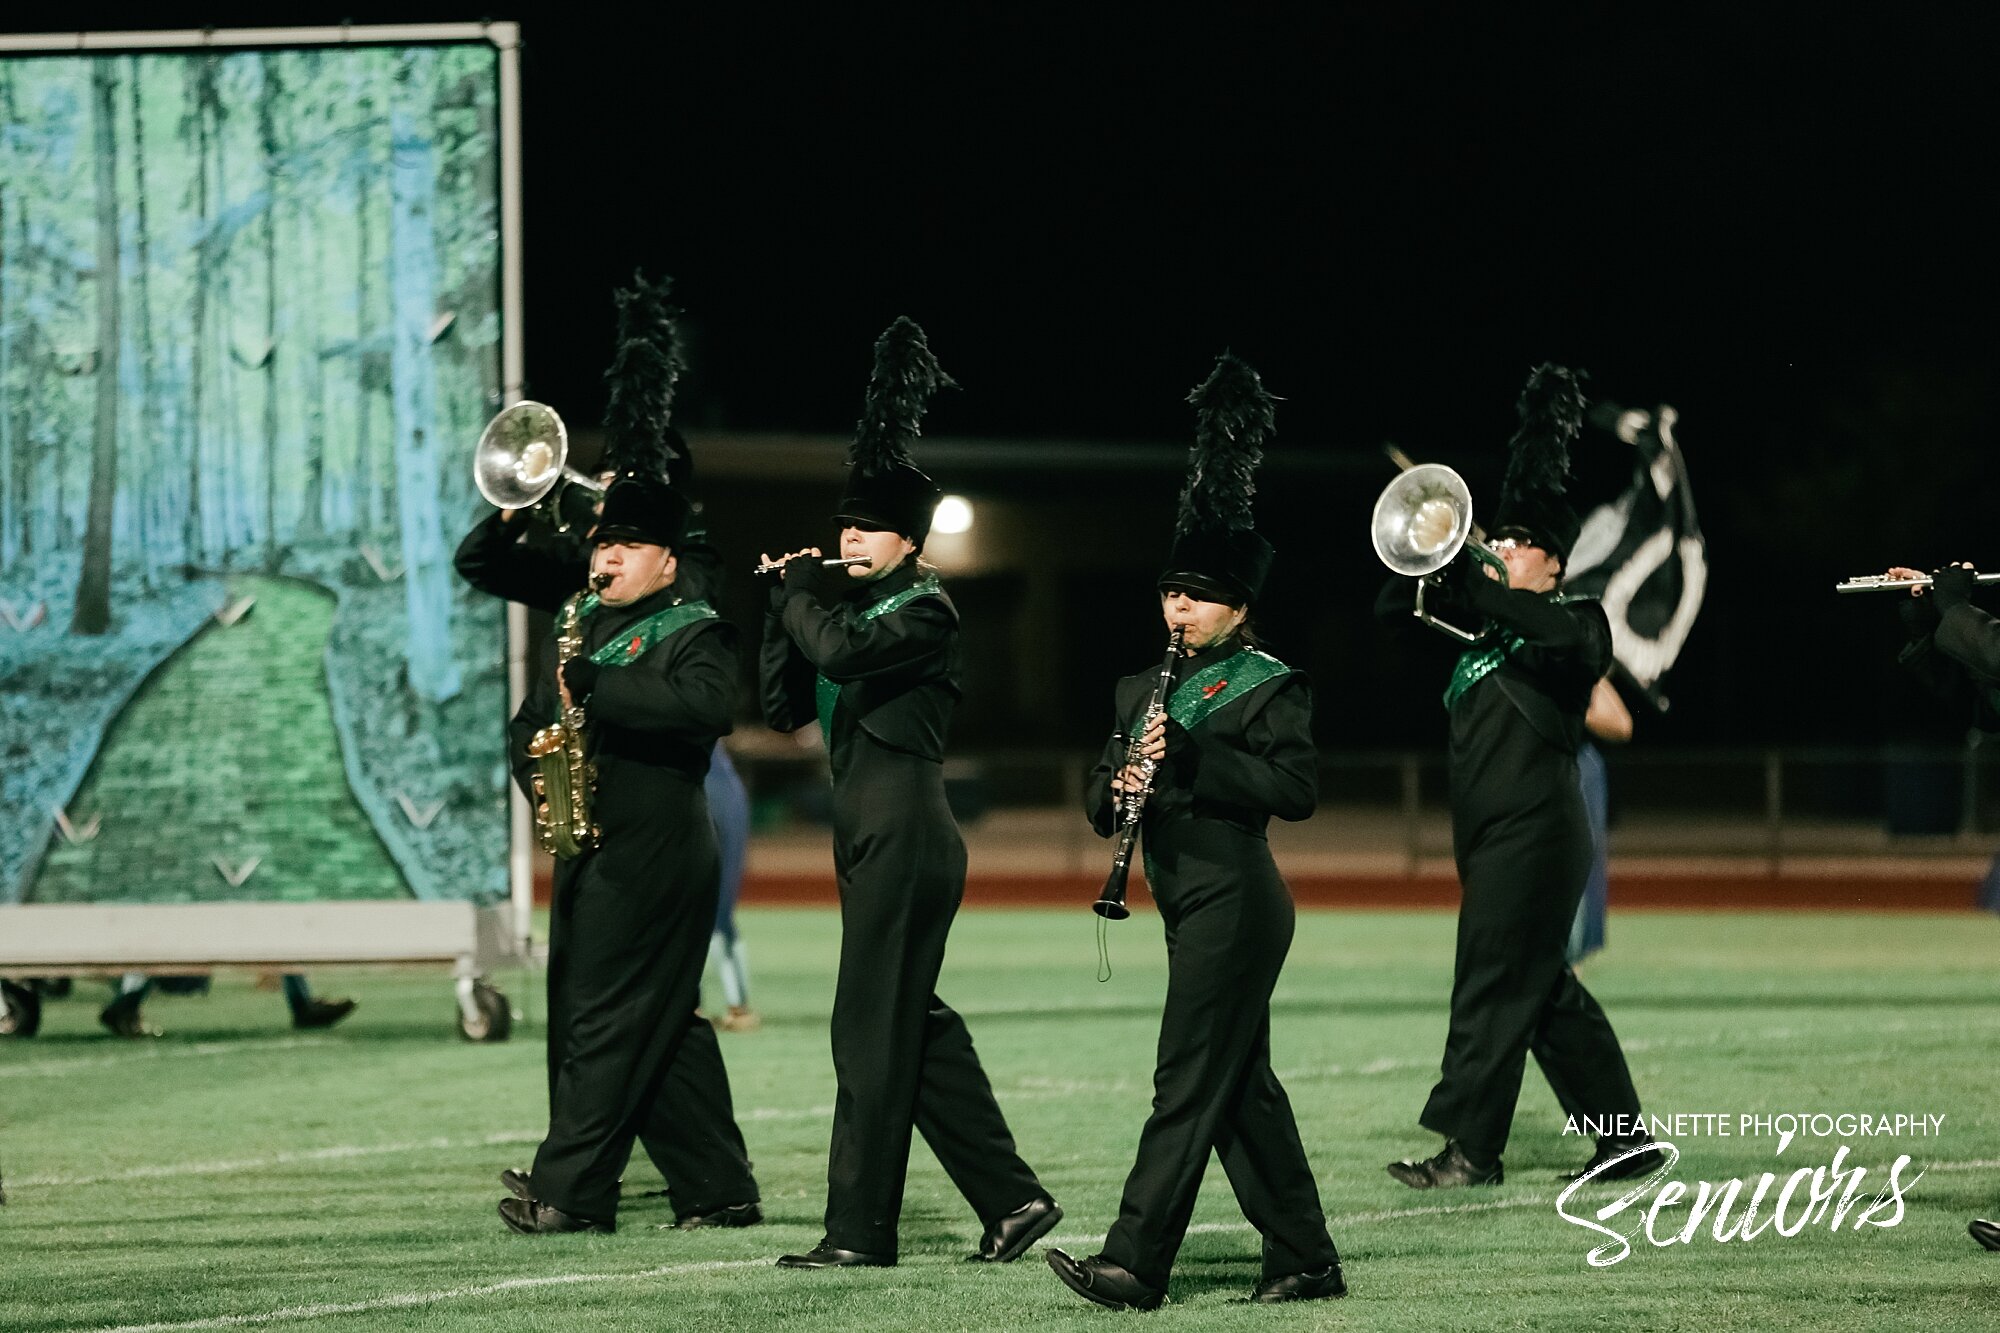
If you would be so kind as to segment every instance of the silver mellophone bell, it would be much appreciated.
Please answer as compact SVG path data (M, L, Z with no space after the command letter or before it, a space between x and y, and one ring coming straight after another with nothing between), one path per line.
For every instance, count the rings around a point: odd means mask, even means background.
M841 568L853 566L868 566L872 564L871 558L867 556L822 559L817 563L826 568ZM785 559L762 561L755 567L753 572L760 575L780 572L786 563Z
M1887 575L1870 575L1851 578L1836 585L1835 591L1842 594L1859 593L1888 592L1931 587L1933 583L1932 577L1922 576L1912 579L1893 578ZM2000 583L2000 573L1981 573L1974 576L1974 583L1982 586Z

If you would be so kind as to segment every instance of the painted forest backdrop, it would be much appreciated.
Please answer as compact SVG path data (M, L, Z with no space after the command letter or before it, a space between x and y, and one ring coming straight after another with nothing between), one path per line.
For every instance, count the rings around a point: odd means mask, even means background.
M482 507L469 481L470 446L501 395L497 60L489 45L0 58L0 901L496 897L506 892L503 612L452 577L450 548Z

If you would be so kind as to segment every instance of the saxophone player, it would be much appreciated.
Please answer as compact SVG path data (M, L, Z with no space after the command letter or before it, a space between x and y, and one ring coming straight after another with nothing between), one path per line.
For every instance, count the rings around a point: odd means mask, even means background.
M680 560L689 538L693 510L670 477L671 453L658 404L672 386L644 373L665 359L630 355L628 338L617 361L640 370L613 378L608 455L617 467L589 540L590 590L573 593L559 613L559 631L537 650L528 693L509 730L514 776L536 808L545 841L557 847L548 975L550 1116L548 1131L528 1172L505 1171L500 1214L511 1230L524 1233L615 1230L620 1177L636 1137L661 1169L681 1228L754 1225L763 1219L714 1028L698 1014L699 986L718 899L718 849L703 790L713 751L732 727L737 677L736 632L705 601L682 596Z
M906 452L932 392L948 383L915 322L900 318L879 339L862 422L851 451L853 468L834 520L842 525L841 556L868 559L827 576L806 552L765 564L783 570L766 619L761 670L766 721L782 733L819 721L832 766L835 859L843 934L830 1034L837 1083L823 1240L808 1252L779 1258L785 1268L886 1267L897 1262L899 1220L913 1129L920 1131L985 1228L973 1261L1011 1262L1056 1224L1062 1213L1018 1152L962 1018L934 993L951 924L963 894L967 853L946 799L942 771L945 734L958 694L958 614L936 577L917 561L941 493ZM813 584L828 576L844 582L848 595L821 597Z
M1061 1281L1088 1300L1116 1309L1152 1309L1162 1303L1210 1153L1217 1152L1245 1215L1263 1234L1262 1275L1252 1299L1269 1303L1343 1296L1346 1286L1289 1101L1271 1066L1269 1002L1294 934L1294 904L1264 838L1269 819L1305 820L1317 802L1307 679L1256 648L1247 620L1272 563L1272 547L1252 526L1249 478L1271 426L1273 401L1249 366L1226 354L1192 397L1200 420L1191 480L1160 589L1163 620L1181 645L1163 715L1148 709L1159 668L1127 677L1116 687L1117 726L1085 792L1086 815L1100 835L1110 836L1147 779L1130 758L1155 764L1142 818L1148 882L1166 925L1169 969L1152 1103L1115 1222L1097 1255L1081 1259L1052 1248L1047 1260Z

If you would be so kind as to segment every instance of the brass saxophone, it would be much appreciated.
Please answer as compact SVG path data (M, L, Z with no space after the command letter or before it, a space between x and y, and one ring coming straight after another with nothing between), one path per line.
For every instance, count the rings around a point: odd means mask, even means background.
M537 834L539 845L558 859L573 859L597 847L601 834L590 814L597 771L586 755L585 711L574 702L560 710L558 720L538 730L528 744L528 754L538 765L533 780ZM557 676L560 683L563 669L582 649L584 640L580 624L580 605L586 594L578 593L567 600L559 613L556 628ZM610 581L603 574L591 578L593 590Z

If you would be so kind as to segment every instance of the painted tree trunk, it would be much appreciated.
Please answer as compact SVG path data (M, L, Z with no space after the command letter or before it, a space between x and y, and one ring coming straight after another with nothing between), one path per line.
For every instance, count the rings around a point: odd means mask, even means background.
M150 292L151 253L143 114L139 57L128 57L134 178L136 327L134 331L139 364L139 376L134 455L140 460L137 481L136 529L143 583L152 586L154 566L153 535L158 522L164 469L153 465L160 457L160 393L157 352L153 332Z
M32 322L23 320L21 353L26 359L24 370L25 390L15 398L15 471L12 483L15 488L15 509L18 532L18 556L25 560L35 552L35 499L31 486L34 474L35 442L33 433L38 419L32 408L43 392L45 367L36 355L36 329ZM28 201L24 198L17 202L19 242L16 250L22 261L15 267L23 295L32 274L28 264L31 257Z
M120 269L115 127L117 82L107 61L97 63L93 76L93 126L96 156L97 272L98 360L96 371L91 480L82 569L70 632L81 635L99 635L108 631L113 511L117 477L118 372L120 348L118 289Z
M352 210L355 232L353 356L347 359L353 373L352 464L350 474L350 528L366 538L382 530L376 504L375 443L372 437L374 397L367 348L376 330L372 289L375 250L371 210L375 172L373 153L378 138L376 81L358 61L350 64L347 91L348 102L364 128L350 166L353 191Z
M431 220L435 203L434 149L419 113L427 109L436 52L412 49L400 57L391 110L390 243L392 309L392 393L398 479L397 492L408 623L406 654L409 687L418 698L435 703L454 697L460 689L460 673L451 653L450 573L441 524L435 376L431 360L430 327L434 317L438 262Z
M261 368L263 389L263 520L266 568L275 569L279 563L277 510L278 364L277 237L280 179L279 164L282 147L276 128L276 103L282 92L276 53L264 52L260 60L261 83L258 104L259 132L263 156L266 199L264 218L265 349Z
M217 232L209 254L215 271L214 354L217 453L212 470L220 536L216 551L227 568L239 546L255 544L248 510L237 368L235 291L231 268L233 233L226 237ZM209 91L214 122L211 142L214 154L215 216L220 222L230 211L228 132L222 97L212 80Z
M10 218L5 195L0 193L0 573L10 568L17 550L16 515L14 500L14 413L12 407L13 313L8 270L10 258L7 228Z
M187 420L188 479L183 524L184 561L189 574L207 563L204 521L202 458L205 440L204 402L207 373L207 349L210 261L206 239L209 225L207 100L203 82L212 77L207 58L196 57L184 64L191 114L186 119L192 123L196 140L194 201L197 212L197 235L205 239L194 250L195 275L188 354L190 359Z
M300 350L292 359L296 368L305 436L304 481L296 535L301 540L316 541L323 535L326 461L326 423L323 360L316 352L320 344L324 265L311 210L303 206L294 209L294 224L305 274L305 296L294 316L294 343Z

